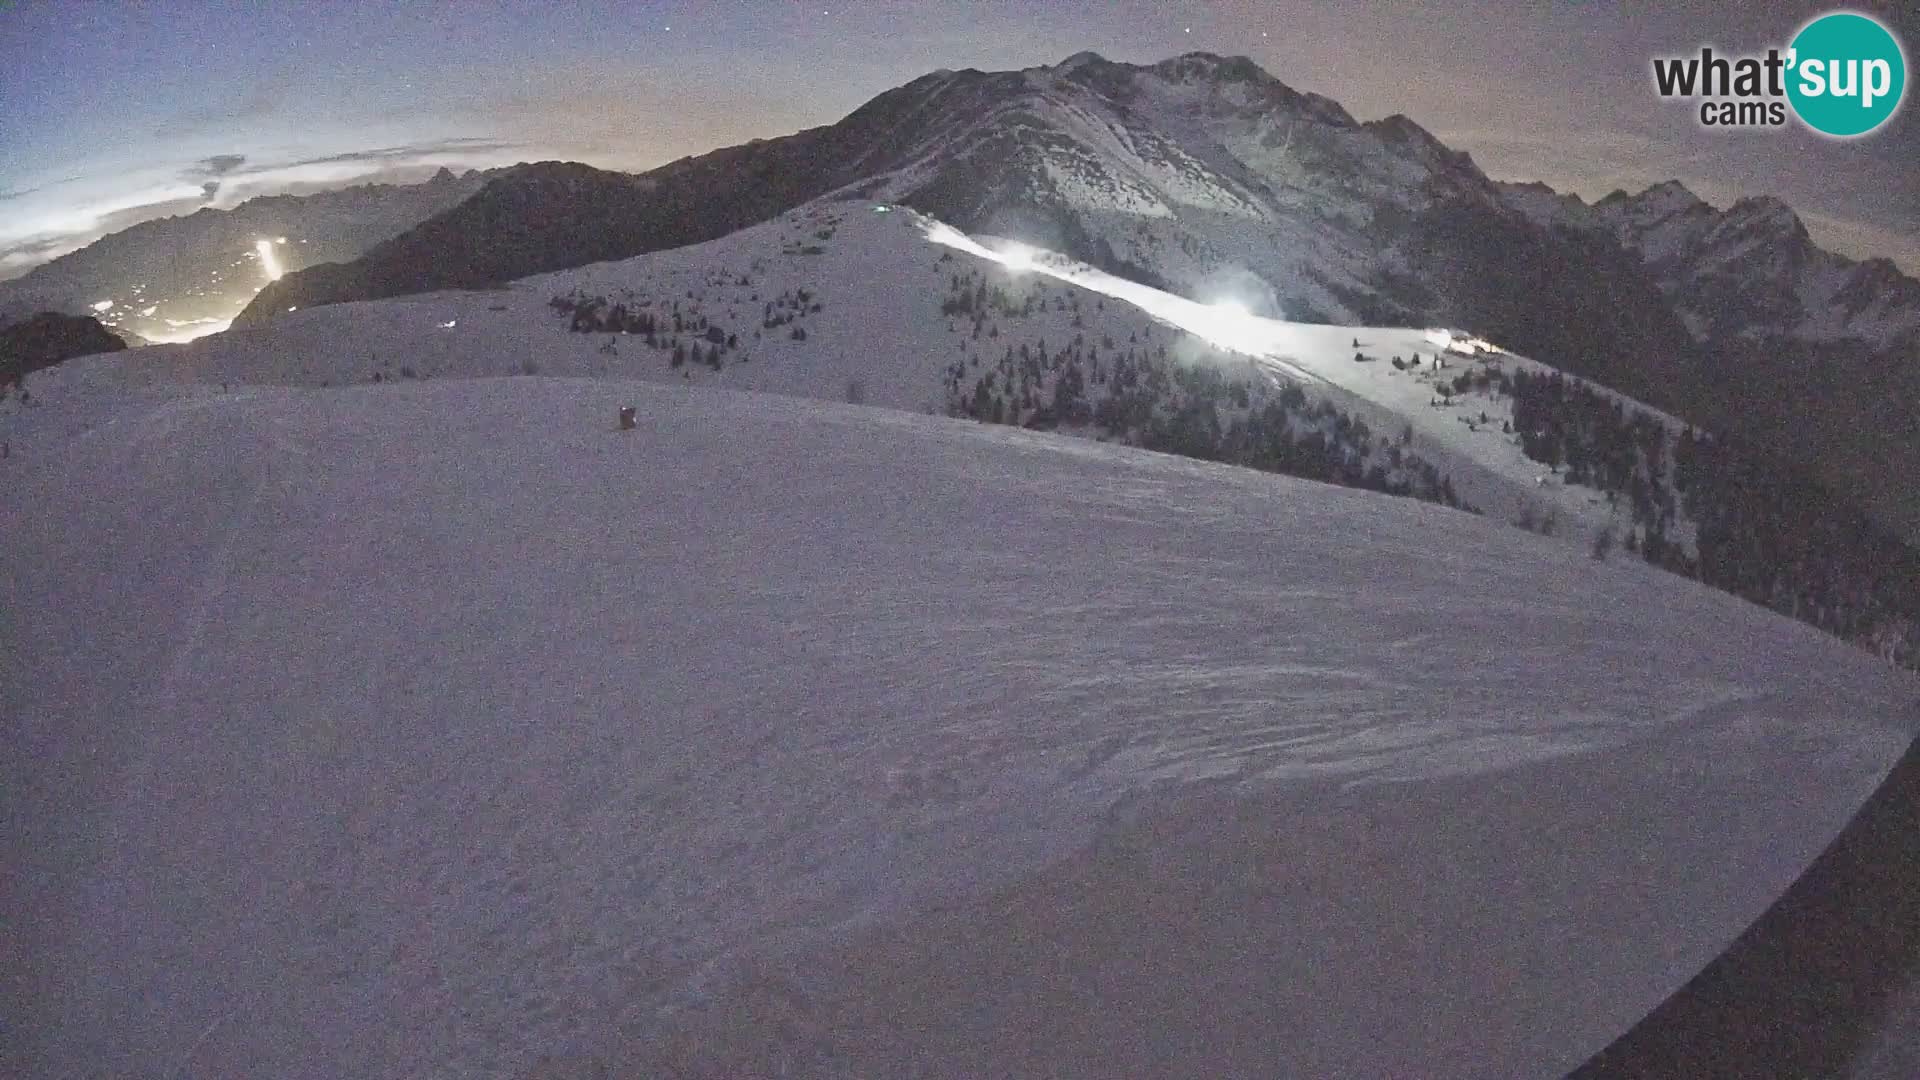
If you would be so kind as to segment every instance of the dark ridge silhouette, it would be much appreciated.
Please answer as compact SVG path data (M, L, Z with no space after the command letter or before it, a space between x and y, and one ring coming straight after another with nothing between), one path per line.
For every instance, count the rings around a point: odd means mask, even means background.
M1785 894L1711 964L1621 1037L1571 1074L1573 1080L1656 1077L1826 1077L1843 1075L1884 1024L1891 996L1920 970L1920 741L1915 742L1856 816Z
M91 316L72 316L51 312L43 312L25 320L0 328L0 387L12 385L30 373L78 356L123 350L128 346Z

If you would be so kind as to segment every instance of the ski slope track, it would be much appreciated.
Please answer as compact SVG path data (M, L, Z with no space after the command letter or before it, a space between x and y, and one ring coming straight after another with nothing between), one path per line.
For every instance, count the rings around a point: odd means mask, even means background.
M12 418L0 507L0 798L8 821L0 886L0 1072L13 1076L1061 1075L1550 1076L1580 1065L1683 985L1773 904L1867 799L1913 738L1916 681L1804 626L1637 563L1573 559L1551 540L1429 505L1048 434L787 397L619 379L477 378L332 389L127 382L124 359L102 356L43 373L44 402Z

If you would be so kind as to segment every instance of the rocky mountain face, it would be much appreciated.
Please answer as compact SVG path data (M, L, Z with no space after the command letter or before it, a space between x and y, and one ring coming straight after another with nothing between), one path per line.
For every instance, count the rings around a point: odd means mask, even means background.
M0 285L0 319L46 310L96 314L105 325L153 340L172 340L224 326L269 279L256 247L261 240L272 242L276 261L284 270L357 257L376 244L464 201L483 186L487 174L472 172L460 177L443 168L431 181L413 185L365 185L310 195L262 196L228 210L203 209L193 214L153 220L116 233Z
M1673 180L1631 196L1617 191L1589 206L1575 196L1558 195L1543 185L1501 185L1508 200L1540 223L1610 237L1636 256L1694 337L1702 342L1755 341L1784 338L1817 343L1856 341L1878 350L1912 343L1920 333L1920 284L1885 259L1858 261L1818 248L1791 207L1772 197L1743 198L1724 211L1716 209Z
M127 344L90 316L69 316L54 312L45 312L11 324L0 326L0 387L10 387L32 372L78 356L124 350Z

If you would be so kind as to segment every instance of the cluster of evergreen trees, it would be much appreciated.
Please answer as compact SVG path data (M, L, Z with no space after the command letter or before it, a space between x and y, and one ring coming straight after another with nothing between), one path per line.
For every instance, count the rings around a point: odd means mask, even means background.
M723 366L725 352L738 347L738 336L713 323L695 309L683 313L680 302L675 300L668 309L653 310L650 302L611 302L604 296L587 297L577 292L568 296L554 296L548 303L554 311L570 316L569 330L576 333L598 333L639 336L647 347L667 352L671 366L677 369L690 362L703 363L716 372ZM613 337L602 351L616 352Z
M763 305L762 329L772 329L794 323L805 315L822 311L822 305L808 289L788 290ZM804 330L795 325L791 334L795 339L804 339Z
M1660 419L1639 409L1629 410L1622 401L1556 371L1542 376L1524 371L1507 373L1482 369L1471 377L1513 397L1513 426L1525 455L1558 471L1564 465L1566 482L1600 489L1615 503L1626 500L1634 527L1627 539L1629 549L1645 553L1650 561L1664 563L1681 552L1671 540L1677 520L1676 488L1669 474L1671 433Z
M1514 426L1526 456L1554 468L1565 466L1568 481L1590 485L1631 506L1636 529L1626 537L1627 547L1653 563L1810 624L1903 665L1920 670L1920 555L1795 467L1751 446L1688 429L1676 435L1658 418L1557 373L1545 375L1494 375L1495 384L1514 396ZM1669 538L1682 516L1695 526L1694 550Z
M1920 670L1920 555L1795 467L1769 459L1752 447L1687 431L1676 445L1675 479L1687 513L1698 524L1698 557L1682 567L1703 581L1849 640L1904 666Z
M1090 341L1078 333L1055 349L1043 341L1006 346L999 361L983 361L978 351L950 365L944 375L948 415L1032 428L1089 427L1112 439L1149 449L1411 497L1468 510L1440 470L1406 449L1405 441L1376 437L1365 424L1325 402L1311 403L1297 385L1278 385L1243 359L1212 350L1187 363L1170 360L1165 343ZM948 297L969 296L976 312L982 303L975 288ZM989 288L984 303L990 308L1001 302ZM1026 303L1008 298L1003 302L1017 309Z
M950 276L948 292L942 302L941 313L949 318L964 317L973 320L972 336L978 338L985 329L994 337L998 336L997 324L988 321L995 316L1011 319L1031 318L1037 312L1051 310L1070 313L1072 327L1084 327L1080 295L1077 290L1068 289L1055 293L1049 298L1044 288L1037 283L1015 294L997 282L991 282L974 271ZM1097 310L1105 310L1104 300L1095 298Z

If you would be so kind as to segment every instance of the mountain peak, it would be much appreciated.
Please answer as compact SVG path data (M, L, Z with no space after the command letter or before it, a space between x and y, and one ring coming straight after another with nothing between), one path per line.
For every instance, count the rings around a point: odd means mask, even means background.
M1055 66L1055 70L1061 73L1067 73L1088 66L1109 64L1108 60L1098 53L1090 50L1083 50L1068 57Z
M1633 198L1637 201L1645 203L1656 202L1689 205L1705 203L1683 183L1675 178L1649 187Z
M1729 209L1728 213L1746 216L1797 220L1797 216L1788 204L1776 197L1768 195L1739 198Z
M1595 203L1596 208L1611 208L1623 206L1642 209L1653 206L1664 207L1671 211L1707 205L1679 180L1673 179L1649 186L1637 194L1629 195L1624 189L1616 189Z
M1800 218L1787 203L1773 196L1758 196L1739 199L1725 212L1724 219L1743 228L1758 230L1768 234L1803 241L1809 239L1809 234Z
M1397 113L1380 120L1367 122L1363 125L1384 139L1393 143L1437 147L1445 151L1444 144L1410 117Z
M1452 150L1430 132L1404 114L1395 114L1379 120L1366 122L1361 126L1370 132L1384 144L1412 154L1435 170L1462 170L1472 173L1478 172L1467 152Z
M441 166L428 182L434 184L445 184L457 182L457 177L447 166Z
M1194 51L1157 63L1151 67L1164 77L1179 81L1191 81L1198 79L1227 82L1252 82L1271 81L1272 77L1246 56L1225 57L1205 51Z

